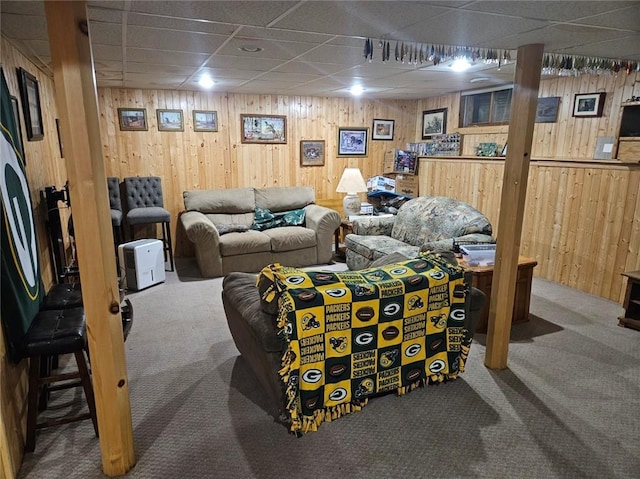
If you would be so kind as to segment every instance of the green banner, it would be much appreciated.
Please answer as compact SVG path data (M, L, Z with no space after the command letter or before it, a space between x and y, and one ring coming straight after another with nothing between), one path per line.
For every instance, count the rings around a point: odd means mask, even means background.
M19 360L19 350L20 344L39 308L44 296L41 275L33 211L25 169L24 157L18 139L18 131L13 113L8 86L2 70L2 89L0 101L1 117L0 158L1 162L0 175L1 205L1 288L2 292L1 311L1 319L9 356L14 361Z

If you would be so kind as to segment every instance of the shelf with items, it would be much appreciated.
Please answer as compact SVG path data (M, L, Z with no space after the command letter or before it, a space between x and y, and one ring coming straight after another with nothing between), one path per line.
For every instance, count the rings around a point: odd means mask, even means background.
M407 144L407 150L414 152L419 156L459 156L461 151L462 136L458 133L435 135L428 141Z

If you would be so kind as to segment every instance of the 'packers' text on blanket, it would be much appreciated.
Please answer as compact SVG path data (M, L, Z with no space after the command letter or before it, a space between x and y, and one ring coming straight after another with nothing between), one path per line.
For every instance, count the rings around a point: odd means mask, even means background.
M435 254L427 254L419 258L372 269L342 272L305 271L273 264L263 269L258 278L263 302L278 301L278 319L279 335L284 342L281 375L285 385L285 404L291 420L291 431L298 434L316 430L319 424L360 409L369 397L390 391L402 394L424 384L452 379L463 370L471 342L471 335L464 327L466 286L464 282L464 270Z

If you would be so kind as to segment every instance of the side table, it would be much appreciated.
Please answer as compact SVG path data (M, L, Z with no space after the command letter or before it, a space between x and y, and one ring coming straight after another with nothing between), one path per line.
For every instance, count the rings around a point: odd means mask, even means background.
M529 320L529 311L533 271L534 267L538 264L536 260L520 256L518 260L518 273L517 271L514 305L512 316L512 323L517 323L524 322ZM481 311L476 328L476 332L481 333L486 333L487 331L493 272L494 272L494 266L469 266L466 262L459 260L460 264L473 271L472 287L473 286L481 290L487 295L487 300Z
M334 252L337 257L344 260L346 257L346 248L344 244L344 240L345 236L353 231L353 223L346 219L342 219L341 223L339 228L335 230L334 237Z
M621 326L640 330L640 271L622 273L622 275L627 277L627 286L623 306L625 310L624 315L619 317L619 325Z

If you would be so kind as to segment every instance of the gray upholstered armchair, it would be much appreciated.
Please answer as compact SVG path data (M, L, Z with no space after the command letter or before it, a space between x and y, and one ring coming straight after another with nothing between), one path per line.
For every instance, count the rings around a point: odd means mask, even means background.
M404 203L394 217L374 217L355 220L353 224L353 234L346 235L346 262L350 270L357 270L367 268L371 262L393 252L398 252L409 258L416 257L420 251L440 251L453 250L454 242L459 244L482 243L495 243L490 222L483 214L468 204L450 197L419 197Z

